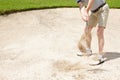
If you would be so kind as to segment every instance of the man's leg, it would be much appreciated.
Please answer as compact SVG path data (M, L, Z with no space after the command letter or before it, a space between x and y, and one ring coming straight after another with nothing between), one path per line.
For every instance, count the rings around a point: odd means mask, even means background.
M76 54L79 56L83 56L84 54L83 53L87 53L88 56L92 54L91 46L91 42L92 38L91 35L91 31L93 27L92 27L86 26L88 27L85 27L84 33L82 35L80 41L78 45L79 48L82 53L78 53Z
M104 42L104 27L100 27L99 25L97 32L98 40L99 53L101 55L103 55Z
M97 32L98 38L99 52L102 56L103 55L104 41L104 30L106 26L109 12L109 7L107 3L106 5L104 5L99 11L99 12L98 16L99 14L98 19L98 28Z
M99 13L98 16L98 28L97 32L98 40L99 54L98 55L99 63L101 63L105 61L107 59L103 57L104 53L103 54L104 44L104 30L106 26L107 21L109 12L109 7L107 3L106 5L105 5L100 9L98 13Z
M103 54L104 42L104 31L105 27L99 26L97 31L98 41L99 52L98 57L99 62L97 63L99 64L103 63L107 58L105 58L103 57L104 53Z
M91 49L91 43L92 39L91 32L93 27L91 26L87 26L85 29L84 33L86 37L86 42L88 50L89 49Z

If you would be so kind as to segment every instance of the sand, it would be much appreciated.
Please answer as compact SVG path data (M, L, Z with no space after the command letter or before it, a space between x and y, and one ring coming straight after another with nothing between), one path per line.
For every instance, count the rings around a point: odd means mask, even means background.
M105 30L105 45L104 52L106 53L105 55L108 59L105 63L97 66L91 66L87 63L91 62L89 57L79 57L76 55L79 51L77 47L77 44L81 35L82 34L84 29L85 23L80 17L79 10L78 8L58 8L56 9L35 10L31 11L21 12L8 15L0 16L0 80L110 80L120 80L120 63L120 37L119 33L120 29L120 10L118 9L111 9L110 12L107 26ZM96 33L97 27L95 27L92 32L93 39L92 44L93 53L98 53L97 38Z

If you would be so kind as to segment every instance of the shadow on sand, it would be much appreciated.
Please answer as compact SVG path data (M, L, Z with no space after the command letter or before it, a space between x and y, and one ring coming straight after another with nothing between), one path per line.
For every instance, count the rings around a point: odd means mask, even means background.
M107 59L107 61L113 60L119 58L120 58L120 52L105 52L104 58L105 56ZM95 67L92 69L90 69L86 70L94 73L98 73L103 72L108 70L102 69L101 68L102 65L98 65L100 66Z
M106 52L105 55L106 58L107 56L107 61L109 61L115 59L120 58L120 52Z

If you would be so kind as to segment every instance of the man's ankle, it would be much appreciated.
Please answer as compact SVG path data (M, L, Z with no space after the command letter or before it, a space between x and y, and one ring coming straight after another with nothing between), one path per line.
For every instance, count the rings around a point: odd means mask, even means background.
M87 48L86 51L86 53L91 55L92 54L92 50L89 48Z
M99 54L98 55L98 59L102 59L103 57L103 55Z

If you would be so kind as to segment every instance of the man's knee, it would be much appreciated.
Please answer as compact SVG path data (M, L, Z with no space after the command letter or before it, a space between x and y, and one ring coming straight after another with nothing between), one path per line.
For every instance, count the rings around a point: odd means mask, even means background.
M88 27L85 28L85 34L87 35L91 34L91 31L93 27L88 26Z
M104 27L98 27L97 34L98 36L102 36L104 33Z

